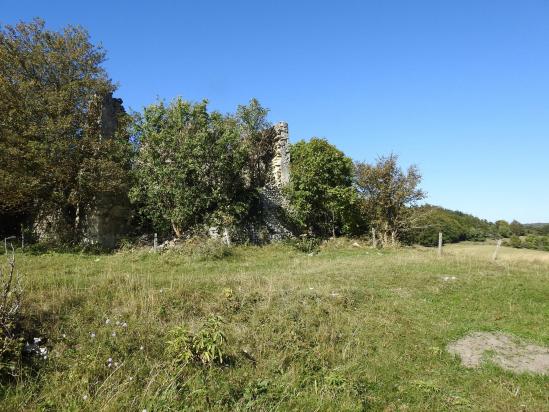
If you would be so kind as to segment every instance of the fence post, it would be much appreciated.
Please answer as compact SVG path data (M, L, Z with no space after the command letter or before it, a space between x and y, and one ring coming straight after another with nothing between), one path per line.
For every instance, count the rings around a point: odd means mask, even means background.
M442 255L442 232L439 232L438 243L438 256L441 257Z
M157 237L157 233L154 233L154 239L153 248L154 252L157 252L158 242Z
M377 242L375 228L373 228L371 229L372 233L372 244L373 248L377 248Z
M501 245L502 241L501 239L498 239L496 246L496 248L492 257L493 258L491 259L495 261L497 258L498 251Z
M21 249L24 250L24 231L23 224L21 224Z

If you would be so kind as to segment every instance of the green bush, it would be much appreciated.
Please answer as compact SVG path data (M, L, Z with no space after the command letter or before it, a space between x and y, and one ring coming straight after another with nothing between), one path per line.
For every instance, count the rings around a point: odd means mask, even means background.
M227 340L225 334L222 329L223 321L219 316L210 316L203 326L194 335L183 326L177 327L169 332L170 338L167 349L168 355L172 358L175 363L182 365L193 363L203 365L222 364L227 357L225 350Z
M300 238L296 239L289 240L288 242L294 249L307 254L314 253L319 253L320 247L322 240L318 238L307 236L301 236Z

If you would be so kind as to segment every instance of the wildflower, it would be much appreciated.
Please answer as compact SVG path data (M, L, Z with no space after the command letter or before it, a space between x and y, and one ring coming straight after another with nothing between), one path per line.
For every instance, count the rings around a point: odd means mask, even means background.
M62 337L65 338L66 338L66 334L62 334Z
M87 400L88 396L87 395L83 395L83 400Z
M118 321L115 322L117 326L120 325L120 321L116 320Z
M107 324L111 323L110 322L110 320L108 317L105 322Z
M116 332L112 332L111 335L112 337L116 337Z
M122 325L123 328L124 326L124 328L128 326L126 322L125 321Z
M133 377L131 375L129 378L129 381L133 381Z
M141 345L139 349L142 350L145 348L142 346Z
M91 338L95 338L96 336L97 335L93 332L91 332L90 335Z
M40 343L42 340L42 338L38 337L39 338L35 338L33 339L35 344Z

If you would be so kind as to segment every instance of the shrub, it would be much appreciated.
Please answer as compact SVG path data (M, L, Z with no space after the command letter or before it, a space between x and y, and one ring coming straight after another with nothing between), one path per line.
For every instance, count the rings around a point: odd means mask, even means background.
M183 326L178 327L169 332L170 338L167 349L168 355L173 358L174 362L178 364L185 365L189 363L194 363L203 365L222 364L227 357L225 351L225 346L227 341L226 336L222 329L223 320L218 316L210 316L200 330L193 334Z
M23 338L20 332L21 308L21 297L22 291L18 275L15 266L15 255L13 251L11 257L8 257L7 270L0 268L0 370L0 378L3 379L17 374L18 367L20 364L23 345Z
M297 250L308 254L312 253L316 253L319 251L321 243L321 239L304 235L297 239L293 239L289 241L293 248Z
M208 239L203 241L196 244L192 251L192 255L199 260L220 260L232 256L232 252L231 247L219 240L213 239Z

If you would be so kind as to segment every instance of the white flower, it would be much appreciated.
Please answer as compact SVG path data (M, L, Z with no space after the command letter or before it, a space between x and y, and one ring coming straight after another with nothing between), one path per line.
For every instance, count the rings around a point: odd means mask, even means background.
M125 321L122 325L123 328L124 326L124 328L128 326L126 322Z
M95 338L96 334L93 332L91 332L90 335L91 338Z
M113 337L117 336L116 335L116 332L112 332L111 335Z
M129 381L132 381L133 379L134 378L130 376L129 379Z
M110 322L110 319L107 318L105 322L107 324L111 323Z
M116 320L118 321L115 322L117 326L120 325L120 321Z
M65 338L66 338L66 334L62 334L62 337Z
M112 363L112 358L108 358L107 362L110 363Z
M34 338L34 343L40 343L42 340L42 338L38 337L39 338Z
M87 395L83 395L83 400L87 400L88 396Z
M45 347L39 347L39 351L41 355L46 355L47 353L47 348Z
M141 345L139 349L142 350L145 348L142 346Z

